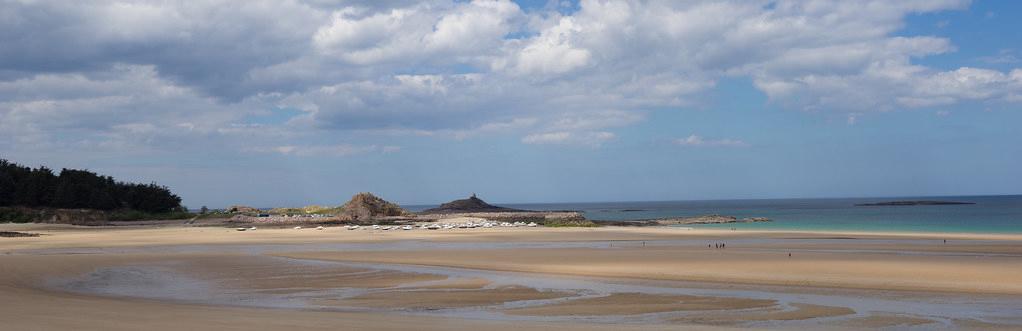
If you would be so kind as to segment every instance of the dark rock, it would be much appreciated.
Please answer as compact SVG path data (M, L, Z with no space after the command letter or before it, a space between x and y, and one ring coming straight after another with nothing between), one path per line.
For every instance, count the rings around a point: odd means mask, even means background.
M387 201L372 194L367 192L355 194L347 203L342 206L343 212L342 217L346 217L352 220L366 220L378 217L399 216L410 214L398 205Z
M428 209L422 212L424 214L438 214L461 213L488 212L526 212L523 210L515 209L490 205L481 199L477 198L475 194L471 194L473 195L466 199L456 200L442 204L436 208Z
M16 232L10 231L0 231L0 237L37 237L41 234L33 233Z

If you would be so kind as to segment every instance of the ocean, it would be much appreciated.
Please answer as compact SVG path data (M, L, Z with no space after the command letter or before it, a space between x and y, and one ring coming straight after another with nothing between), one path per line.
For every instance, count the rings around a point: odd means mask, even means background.
M772 222L723 224L719 225L689 225L701 228L728 228L774 230L862 231L917 232L1018 233L1022 233L1022 195L1003 196L886 197L880 198L780 199L616 202L507 204L496 204L513 208L532 210L572 210L584 212L587 218L595 220L633 220L718 214L739 217L768 217ZM854 206L858 204L902 200L923 200L969 202L976 204L962 205L876 206ZM421 210L435 206L411 206L410 210Z

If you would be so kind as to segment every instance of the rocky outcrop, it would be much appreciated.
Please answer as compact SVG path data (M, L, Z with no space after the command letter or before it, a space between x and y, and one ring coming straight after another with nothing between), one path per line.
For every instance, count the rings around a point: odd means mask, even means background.
M240 205L235 205L226 209L227 212L232 213L256 214L260 213L261 211L259 209L252 207Z
M424 214L444 214L494 212L527 212L527 211L491 205L480 199L473 193L469 198L457 200L442 204L436 208L428 209L422 212Z
M372 194L367 192L363 192L355 195L346 203L341 207L343 211L341 216L354 221L367 220L379 217L397 216L408 215L409 213L398 205L387 201Z

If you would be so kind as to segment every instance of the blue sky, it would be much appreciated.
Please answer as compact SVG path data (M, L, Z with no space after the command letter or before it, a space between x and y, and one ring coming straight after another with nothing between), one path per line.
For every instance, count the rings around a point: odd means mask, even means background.
M1022 64L1022 4L1012 1L691 1L561 1L254 1L242 3L211 1L172 3L141 1L99 1L71 5L56 1L0 3L0 126L0 157L32 166L85 168L133 181L154 181L171 187L190 206L339 204L355 192L368 191L403 204L434 204L476 193L494 202L538 202L994 194L1021 194Z

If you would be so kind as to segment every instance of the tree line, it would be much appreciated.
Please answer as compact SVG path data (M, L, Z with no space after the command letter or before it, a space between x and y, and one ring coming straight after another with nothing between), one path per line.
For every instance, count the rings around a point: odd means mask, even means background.
M58 175L46 167L31 168L0 159L0 206L48 207L55 208L111 210L128 209L152 213L162 213L182 210L181 198L171 192L168 188L154 183L146 184L129 183L117 181L109 176L102 176L86 170L62 169Z

